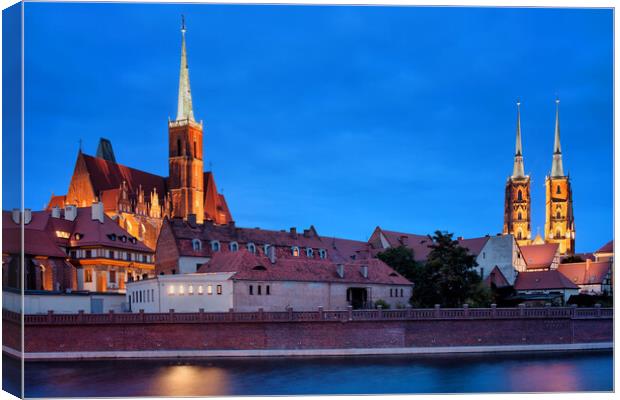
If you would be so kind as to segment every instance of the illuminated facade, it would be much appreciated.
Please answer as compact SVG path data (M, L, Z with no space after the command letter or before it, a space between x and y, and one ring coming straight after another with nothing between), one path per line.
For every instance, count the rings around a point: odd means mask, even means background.
M545 184L546 201L545 238L548 243L558 243L560 254L573 254L575 247L575 231L570 177L564 174L560 138L559 107L559 100L556 100L556 109L555 132L553 160L552 165L551 174L546 177Z
M505 199L504 220L503 233L513 235L519 245L526 245L530 243L531 235L531 214L530 207L531 203L530 190L530 177L525 175L521 139L520 108L520 102L517 102L516 146L514 159L513 174L507 179L505 190Z

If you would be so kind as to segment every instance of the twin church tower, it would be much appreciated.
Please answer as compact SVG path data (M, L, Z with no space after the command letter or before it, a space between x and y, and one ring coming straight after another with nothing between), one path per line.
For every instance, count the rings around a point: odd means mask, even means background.
M515 152L513 172L506 182L504 219L503 234L513 234L519 245L550 243L558 243L560 254L574 254L575 244L575 232L570 177L564 174L560 139L559 100L556 100L555 133L551 174L545 178L545 191L546 195L545 208L545 220L544 241L539 235L532 241L531 214L530 176L525 175L521 139L520 108L520 102L517 102L516 148Z

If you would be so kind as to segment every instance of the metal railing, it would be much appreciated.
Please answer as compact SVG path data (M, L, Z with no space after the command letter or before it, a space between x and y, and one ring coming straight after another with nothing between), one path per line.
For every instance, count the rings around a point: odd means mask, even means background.
M171 310L166 313L146 313L142 311L135 313L116 313L112 311L102 314L88 314L81 311L76 314L57 314L50 310L47 314L38 314L24 315L25 325L64 325L87 324L125 324L186 323L218 323L241 322L245 323L270 322L300 322L321 321L325 322L336 321L377 321L438 320L497 319L613 319L613 309L596 306L591 308L563 307L550 307L532 308L520 306L515 308L470 308L466 306L462 308L443 308L436 306L431 309L417 309L413 308L389 310L375 309L353 310L350 306L345 310L323 310L322 306L315 311L296 311L289 307L286 311L266 312L261 309L255 312L237 312L232 309L227 312L204 312L182 313ZM3 319L21 323L21 315L3 308Z

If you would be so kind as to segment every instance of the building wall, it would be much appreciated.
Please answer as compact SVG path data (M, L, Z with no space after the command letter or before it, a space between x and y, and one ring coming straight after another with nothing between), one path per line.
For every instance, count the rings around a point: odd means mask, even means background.
M220 349L305 349L415 347L581 343L608 342L613 340L613 318L598 319L542 318L515 318L494 319L464 319L352 321L274 322L174 323L51 324L25 325L25 352L83 351L193 350ZM9 335L19 335L19 322L4 318L3 333Z
M373 303L381 299L388 303L392 309L406 307L412 294L412 287L406 286L368 284L370 285L322 282L268 281L246 281L236 280L235 284L234 307L235 311L255 311L261 308L265 311L284 311L288 307L298 310L307 310L316 311L319 306L327 310L345 310L350 304L347 300L347 288L366 288L369 302ZM250 294L249 286L253 286L253 294ZM269 286L269 295L265 294L267 286ZM261 289L261 295L257 294L259 285ZM403 296L400 296L400 288L403 292ZM392 296L390 296L390 289L393 289ZM395 295L398 289L398 296Z
M94 312L91 308L91 299L101 300L103 304L102 309L104 313L109 311L120 312L124 311L123 304L125 301L125 296L121 295L110 295L92 294L88 295L78 294L26 294L24 297L24 314L47 314L50 310L58 314L75 314L81 311L88 313ZM15 312L19 312L21 308L21 294L10 291L3 291L3 308Z
M232 273L210 273L208 274L191 274L158 276L152 279L131 282L127 284L126 302L131 305L131 312L138 312L142 310L146 312L169 312L170 308L178 312L198 312L201 308L206 312L225 312L233 308L233 282L229 279ZM221 295L216 289L221 285Z
M512 235L503 235L499 236L490 237L485 245L476 259L478 266L478 270L482 272L482 278L486 279L490 274L496 265L510 284L514 285L518 271L525 271L526 267L526 263L522 256L516 241Z
M176 272L182 274L192 273L196 273L199 265L206 263L210 259L207 257L190 257L184 256L179 258L178 264L178 268Z

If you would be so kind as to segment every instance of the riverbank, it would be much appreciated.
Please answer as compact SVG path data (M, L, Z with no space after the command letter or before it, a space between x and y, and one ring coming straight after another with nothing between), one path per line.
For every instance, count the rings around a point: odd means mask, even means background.
M191 359L277 357L333 357L356 356L396 355L467 354L495 354L502 353L586 351L613 350L613 342L605 342L601 343L547 344L539 345L474 346L423 347L405 348L357 348L335 349L297 349L275 350L170 350L148 351L124 351L108 352L104 351L86 352L53 352L25 353L23 358L27 361L64 361L97 360L140 359L180 359L187 360ZM9 347L3 347L3 353L16 358L21 358L21 353Z
M37 360L227 357L328 356L489 352L552 351L572 351L613 347L613 309L587 308L540 308L440 309L317 311L262 313L209 313L69 314L25 315L24 320L25 360ZM16 356L21 348L21 315L3 310L3 350Z

